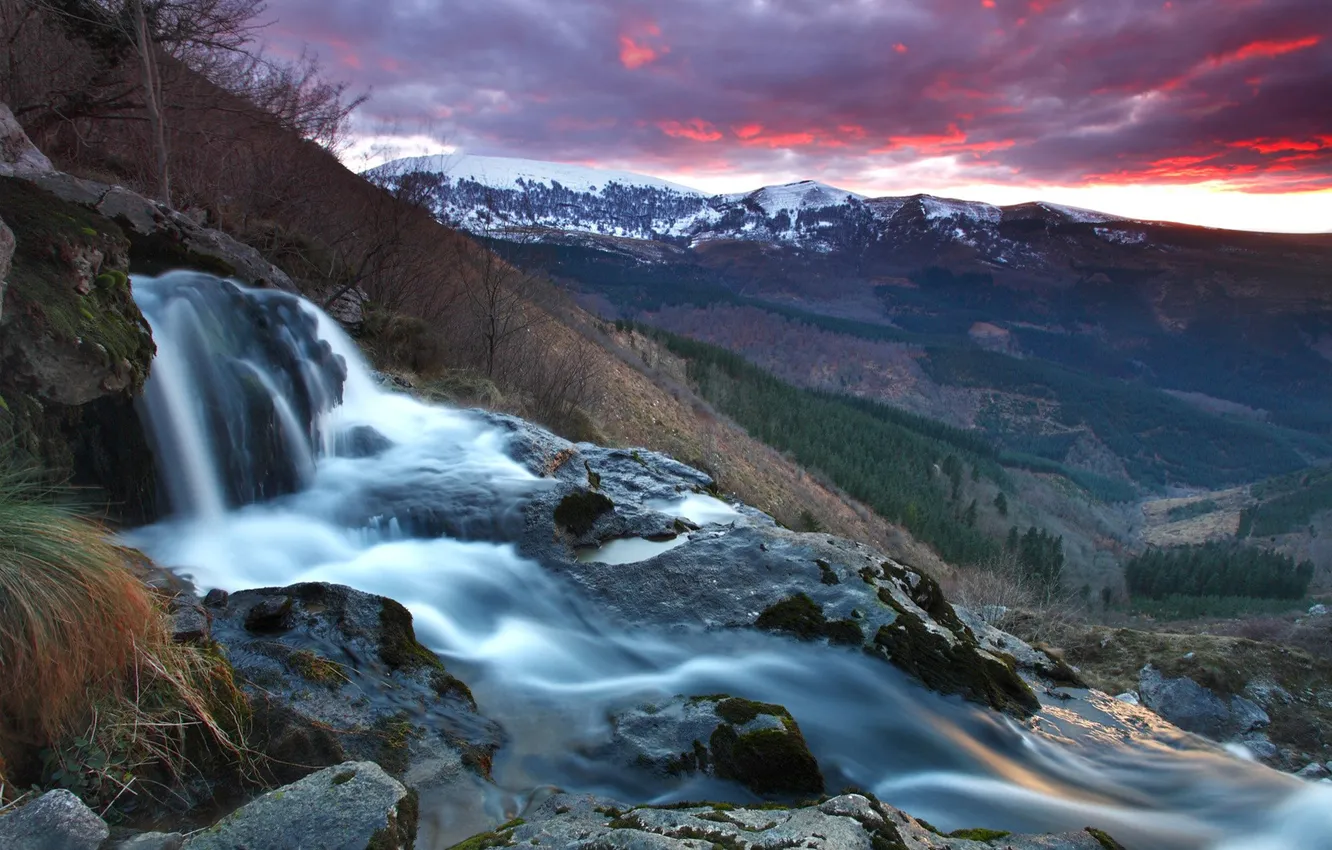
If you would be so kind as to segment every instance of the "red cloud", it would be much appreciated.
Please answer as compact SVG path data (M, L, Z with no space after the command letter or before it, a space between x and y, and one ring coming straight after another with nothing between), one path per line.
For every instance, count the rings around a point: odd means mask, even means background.
M1332 148L1332 136L1322 136L1305 140L1261 138L1237 141L1229 143L1231 147L1243 148L1253 150L1263 154L1268 154L1287 151L1298 152L1314 152L1326 149Z
M658 38L661 34L660 25L650 21L634 27L633 31L620 34L619 39L620 48L619 57L622 65L627 68L633 70L656 61L662 56L670 52L670 48L664 45L654 46L648 42L648 38Z
M1249 43L1233 51L1210 57L1210 61L1219 65L1256 58L1272 58L1316 46L1322 41L1322 35L1312 35L1296 39L1284 40L1262 40Z
M900 54L904 54L908 52L909 48L904 44L900 42L893 45L894 51Z
M723 138L723 134L712 124L699 118L695 118L685 122L673 120L658 122L657 127L668 136L679 138L685 138L701 142L714 142Z
M773 148L784 148L811 145L814 141L816 136L812 133L803 131L797 132L762 134L761 127L759 132L745 138L743 144L747 146L757 146Z
M910 148L919 154L929 156L944 156L965 153L987 153L1014 147L1016 143L1014 139L969 142L967 135L954 124L950 124L945 134L932 135L898 136L889 137L885 146L869 151L873 154L890 153Z
M736 136L743 140L751 139L761 134L764 128L761 124L747 124L732 128Z

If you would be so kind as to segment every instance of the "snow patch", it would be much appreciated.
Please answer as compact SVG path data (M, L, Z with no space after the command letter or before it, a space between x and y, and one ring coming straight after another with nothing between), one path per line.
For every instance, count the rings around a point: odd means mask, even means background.
M948 218L967 219L987 223L999 223L1001 216L1001 211L999 207L984 203L940 198L923 194L919 199L927 219L934 220Z
M596 193L612 182L627 186L638 186L672 191L685 195L704 197L704 192L652 176L625 171L517 158L470 155L434 155L394 160L381 166L377 171L400 174L415 171L440 173L454 180L468 179L493 188L520 189L524 183L559 184L570 190Z

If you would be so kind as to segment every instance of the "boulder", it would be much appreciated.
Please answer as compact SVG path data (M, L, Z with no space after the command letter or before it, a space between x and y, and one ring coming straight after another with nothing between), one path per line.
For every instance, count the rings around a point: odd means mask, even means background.
M1294 773L1298 777L1309 780L1318 780L1326 778L1330 776L1329 769L1324 765L1316 762L1312 762Z
M410 850L414 845L418 805L407 789L374 763L353 761L324 769L301 780L261 796L209 828L193 835L184 844L185 850L287 850L295 846L337 850Z
M479 715L468 687L447 672L438 657L416 641L410 613L394 600L335 585L311 583L210 596L211 636L225 652L254 708L254 737L262 742L277 781L291 781L309 770L348 760L375 761L393 776L415 788L462 797L479 794L502 736L497 725Z
M1270 718L1262 708L1248 699L1235 695L1224 697L1186 677L1168 678L1150 664L1139 672L1139 692L1142 703L1168 721L1185 730L1219 741L1229 741L1264 728L1270 724Z
M1089 830L1059 835L1022 836L994 830L963 830L941 842L939 834L908 815L858 794L844 794L815 805L785 808L698 804L666 808L632 807L608 798L555 794L517 820L458 846L477 847L526 846L604 848L608 850L696 850L707 847L723 847L738 850L796 847L818 850L992 850L1000 845L1008 850L1106 850L1117 845L1104 832ZM1002 845L990 842L1002 838Z
M181 850L185 839L181 833L144 832L114 843L107 847L103 850Z
M624 765L626 769L647 767L659 773L685 776L701 773L735 781L761 796L816 796L824 791L824 779L794 719L784 707L720 695L696 697L677 696L663 705L643 705L612 717L612 739L607 751L599 755Z
M55 170L50 160L35 147L7 105L0 101L0 177L30 177Z
M0 816L0 848L7 850L97 850L109 834L109 827L73 794L66 789L50 791L15 811Z

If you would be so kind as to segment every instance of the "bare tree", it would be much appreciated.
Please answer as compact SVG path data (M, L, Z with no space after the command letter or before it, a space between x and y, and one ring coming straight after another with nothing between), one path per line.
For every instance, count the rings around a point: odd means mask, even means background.
M495 378L506 349L549 319L549 315L537 305L544 284L539 275L501 256L498 251L473 239L459 241L455 253L455 265L463 292L463 300L475 328L480 346L480 361L487 377ZM505 233L511 259L531 242L518 234Z

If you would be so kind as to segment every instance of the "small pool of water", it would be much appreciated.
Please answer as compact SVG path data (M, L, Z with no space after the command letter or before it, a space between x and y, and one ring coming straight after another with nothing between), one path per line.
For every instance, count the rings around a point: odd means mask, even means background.
M739 515L738 511L720 499L705 494L691 493L679 499L660 499L647 501L644 506L651 510L677 517L681 517L699 525L731 521Z
M659 541L654 541L641 538L622 538L609 541L598 547L579 550L576 555L577 561L583 563L602 563L610 565L616 565L640 562L685 544L688 540L687 535L680 535L672 539Z

